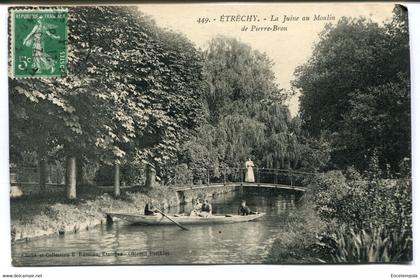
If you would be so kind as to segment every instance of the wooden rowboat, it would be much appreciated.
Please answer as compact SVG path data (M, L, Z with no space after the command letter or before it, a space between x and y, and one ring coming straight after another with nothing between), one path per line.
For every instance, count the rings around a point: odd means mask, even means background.
M168 215L177 222L181 224L225 224L251 221L261 217L265 215L265 213L258 213L245 216L235 215L212 215L208 217L193 216L179 215ZM118 218L124 220L133 224L154 225L175 225L169 219L160 214L149 216L137 214L129 213L115 213L111 212L107 213L107 217Z

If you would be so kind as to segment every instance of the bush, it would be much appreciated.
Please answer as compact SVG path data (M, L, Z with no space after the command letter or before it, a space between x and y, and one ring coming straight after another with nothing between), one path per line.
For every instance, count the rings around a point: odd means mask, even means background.
M316 244L321 248L329 251L330 255L327 261L337 263L374 263L407 262L412 260L412 237L410 231L405 231L401 233L396 231L391 231L383 226L366 230L364 229L357 231L344 225L331 234L325 233L319 237L319 242Z
M175 185L182 186L191 185L193 182L193 174L191 170L189 169L187 164L183 163L183 164L178 165L173 168L174 174L174 181Z
M267 258L265 262L274 264L285 263L316 263L323 262L322 258L328 255L321 255L321 252L318 246L317 234L323 233L326 228L326 223L320 219L313 208L311 203L304 200L296 213L285 218L284 226L282 222L279 237L275 240Z
M120 175L121 183L125 183L128 185L140 184L144 184L145 178L145 174L144 169L141 165L131 164L132 163L123 165L120 169L121 173ZM94 180L95 184L101 186L112 186L114 181L114 167L107 165L102 165L96 172Z
M412 228L411 185L411 178L392 179L382 179L370 174L366 179L352 169L345 172L333 171L317 175L310 180L310 200L314 205L316 211L323 221L330 223L338 223L340 228L332 228L320 234L316 247L318 254L322 260L341 263L380 262L393 262L410 261L412 257L412 242L411 238Z
M370 179L366 179L352 171L344 173L340 171L331 171L324 174L319 174L309 181L310 183L309 189L312 193L311 201L315 204L315 208L317 212L323 220L327 221L337 220L340 224L348 223L350 226L361 229L363 228L368 229L371 225L376 226L382 225L387 228L399 230L411 229L411 179L405 178L395 180L374 178Z

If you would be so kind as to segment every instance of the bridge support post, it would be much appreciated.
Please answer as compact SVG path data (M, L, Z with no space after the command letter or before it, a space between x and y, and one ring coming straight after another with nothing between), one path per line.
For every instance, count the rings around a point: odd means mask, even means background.
M256 168L257 176L257 183L260 183L260 169L258 168Z
M291 186L293 187L294 186L293 179L293 173L291 176Z
M277 184L278 175L276 170L274 170L273 173L273 184Z

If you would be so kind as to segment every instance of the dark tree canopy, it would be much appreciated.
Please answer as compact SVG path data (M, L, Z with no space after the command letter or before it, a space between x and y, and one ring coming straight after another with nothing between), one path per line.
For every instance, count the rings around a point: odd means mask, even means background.
M202 111L201 97L202 93L202 67L201 56L192 43L181 35L160 29L147 17L132 7L70 7L69 12L69 75L63 79L10 80L10 109L12 161L18 158L20 153L27 151L35 151L42 155L54 151L51 157L58 158L71 154L84 159L101 161L103 163L122 162L126 159L144 161L161 166L176 155L180 141L184 140L200 124Z
M405 8L397 5L394 10L394 16L391 22L382 25L363 19L342 18L335 26L329 24L320 35L320 41L315 47L309 61L296 69L294 85L301 93L300 115L303 122L303 129L316 138L325 133L331 138L333 145L332 167L355 166L364 171L373 156L378 156L382 169L391 167L394 172L398 170L398 165L404 157L410 157L410 113L409 60L407 12Z

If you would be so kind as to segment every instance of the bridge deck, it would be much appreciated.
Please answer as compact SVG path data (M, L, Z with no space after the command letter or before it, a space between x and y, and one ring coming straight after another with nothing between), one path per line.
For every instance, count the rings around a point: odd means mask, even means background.
M214 188L219 187L229 186L234 187L250 187L269 188L284 189L289 190L293 190L302 192L306 192L306 188L297 186L285 185L281 184L259 183L234 182L232 183L225 183L227 184L219 183L215 183L208 185L193 186L177 187L174 189L177 191L182 191L194 189Z

